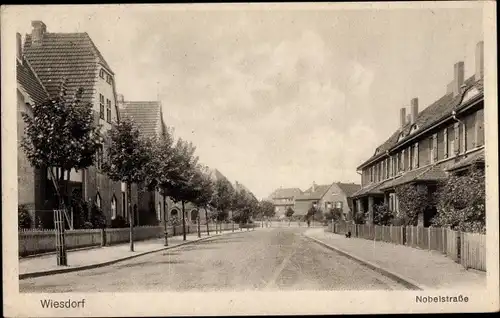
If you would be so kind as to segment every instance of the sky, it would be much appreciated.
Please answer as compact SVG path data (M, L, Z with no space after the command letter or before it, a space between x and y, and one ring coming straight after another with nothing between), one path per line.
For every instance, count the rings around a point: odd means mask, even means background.
M43 20L49 32L88 32L114 72L117 89L128 100L161 100L166 125L175 128L175 136L194 142L201 162L222 172L229 180L241 182L259 198L265 198L278 187L296 187L306 190L312 183L327 184L334 182L361 182L355 168L372 155L377 147L399 127L399 108L408 107L412 98L419 97L419 111L446 93L446 85L453 79L453 64L464 60L466 78L474 73L475 44L483 39L482 10L475 8L460 9L334 10L324 9L290 10L278 6L271 10L260 9L220 10L213 4L209 10L182 7L117 5L118 6L24 7L16 21L16 29L22 34L31 33L31 20Z

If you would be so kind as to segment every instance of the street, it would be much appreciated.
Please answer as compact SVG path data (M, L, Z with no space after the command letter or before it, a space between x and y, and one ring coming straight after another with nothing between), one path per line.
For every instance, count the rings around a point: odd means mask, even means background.
M255 231L245 231L218 237L197 243L147 255L105 267L77 272L20 280L20 292L127 292L150 291L224 291L259 290L404 290L404 287L389 279L304 237L302 233L305 228L262 228Z

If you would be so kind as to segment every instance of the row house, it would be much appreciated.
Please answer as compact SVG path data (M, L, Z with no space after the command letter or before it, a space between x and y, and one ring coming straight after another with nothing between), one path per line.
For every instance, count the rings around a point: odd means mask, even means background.
M160 101L125 101L123 94L118 94L118 107L122 118L126 118L134 122L143 137L152 138L163 138L167 132L167 127L163 118L162 105ZM182 220L182 208L181 203L175 202L167 195L165 195L159 190L150 191L141 187L137 189L139 218L138 224L151 224L165 222L174 222ZM190 202L185 205L185 218L188 223L196 223L198 219L198 209ZM200 222L205 219L203 212L200 216ZM112 218L117 217L114 214Z
M356 168L361 175L362 188L352 195L355 211L368 214L367 222L373 223L374 206L383 202L387 204L390 210L397 214L400 210L395 188L404 184L412 184L423 187L432 193L439 181L447 179L450 173L459 173L473 165L484 167L484 98L483 85L484 63L484 46L482 41L476 45L475 68L474 75L464 80L464 62L459 62L454 65L454 78L447 86L446 94L420 112L417 98L411 99L410 112L407 116L405 107L400 110L400 127L381 145L377 147L373 156ZM418 217L418 225L427 227L436 212L434 207Z
M17 37L18 57L25 69L32 73L31 77L35 78L49 98L55 98L59 93L63 85L68 96L74 96L78 88L83 88L82 102L89 103L93 105L95 119L102 127L104 134L111 129L112 124L119 121L119 114L116 101L115 74L87 33L49 33L43 21L32 21L32 34L26 34L23 47L20 33ZM137 211L137 197L134 191L131 197L127 197L124 185L118 182L111 181L101 170L106 151L109 144L109 140L102 145L98 153L95 165L79 171L71 170L70 179L71 183L70 188L74 195L81 195L83 199L95 202L104 212L110 226L111 216L120 211L125 211L127 206L133 207L133 211ZM27 189L31 192L33 182L37 184L34 196L40 198L41 203L33 208L38 211L49 211L53 208L47 199L51 193L39 193L45 191L50 192L53 187L50 181L50 175L45 171L38 174L34 181L24 181L21 173L19 183L20 194ZM24 156L20 150L19 157ZM42 89L37 88L39 95ZM134 218L137 220L137 212Z

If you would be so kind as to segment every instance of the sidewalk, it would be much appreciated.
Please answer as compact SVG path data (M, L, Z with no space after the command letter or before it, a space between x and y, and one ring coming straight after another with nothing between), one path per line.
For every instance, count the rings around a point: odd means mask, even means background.
M164 238L134 242L134 252L131 252L129 243L115 245L90 249L71 251L67 251L68 266L57 266L56 254L42 255L44 256L23 258L19 259L19 279L43 276L92 268L108 265L120 261L136 257L158 251L172 248L217 236L228 234L233 231L225 231L221 234L215 234L215 232L210 232L210 237L205 233L201 232L201 238L198 238L197 234L188 234L184 242L182 235L167 238L169 247L164 246Z
M342 253L379 269L387 274L397 276L411 284L416 285L425 290L432 289L487 289L486 273L473 270L467 270L444 255L436 251L423 250L389 243L355 238L345 238L345 236L326 232L322 229L309 229L304 234L308 237L315 239Z

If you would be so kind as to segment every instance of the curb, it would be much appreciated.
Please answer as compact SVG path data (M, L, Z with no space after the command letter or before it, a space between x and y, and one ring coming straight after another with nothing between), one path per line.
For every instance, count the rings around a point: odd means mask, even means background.
M85 270L97 268L111 265L120 262L128 260L142 256L162 251L176 248L181 246L190 244L210 239L215 237L224 235L237 233L236 231L234 232L224 233L220 233L209 236L202 238L196 238L195 240L183 242L179 244L172 246L165 246L154 250L143 252L138 254L132 255L109 261L87 265L65 268L55 269L46 271L25 273L19 275L19 280L53 275Z
M318 239L309 236L303 233L303 236L327 248L336 252L365 266L385 276L390 278L403 285L407 288L413 290L425 290L429 288L399 274L393 272L389 270L382 268L381 266L353 255L343 250L325 243Z

